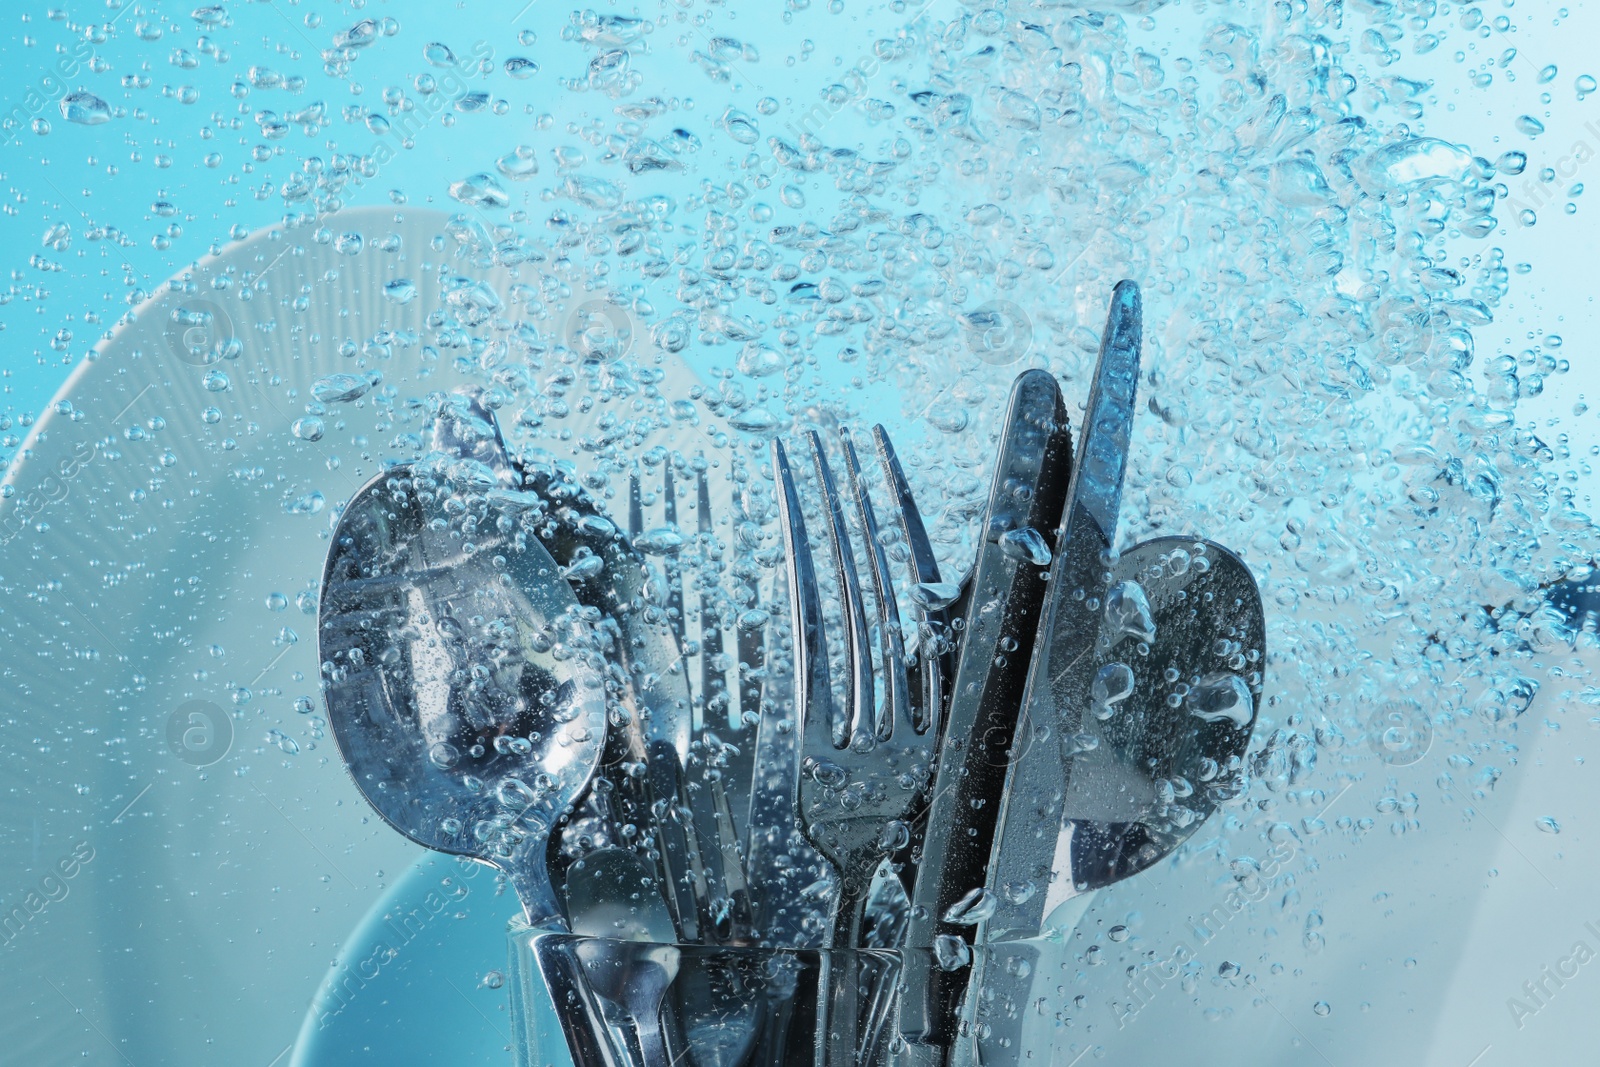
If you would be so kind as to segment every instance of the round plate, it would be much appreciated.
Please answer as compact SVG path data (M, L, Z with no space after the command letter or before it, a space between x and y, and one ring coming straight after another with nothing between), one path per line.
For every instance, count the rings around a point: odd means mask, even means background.
M290 1052L312 996L348 934L420 851L383 825L358 796L321 721L315 657L316 586L336 508L387 459L408 455L428 419L404 400L463 383L462 366L484 366L483 348L441 349L427 319L452 299L498 304L478 332L495 343L520 344L513 287L539 281L535 265L498 266L475 254L443 213L409 209L359 209L257 234L192 267L135 311L64 387L7 474L0 506L0 638L11 707L1 719L0 869L15 873L0 903L0 988L9 1007L0 1020L0 1039L19 1056L117 1055L139 1065L269 1061ZM544 409L547 449L581 462L587 434L611 406ZM643 441L692 454L718 426L664 419ZM677 359L661 355L661 380L629 396L684 400L696 380ZM315 414L314 384L331 373L357 376L368 392ZM583 293L545 305L557 331L597 296Z

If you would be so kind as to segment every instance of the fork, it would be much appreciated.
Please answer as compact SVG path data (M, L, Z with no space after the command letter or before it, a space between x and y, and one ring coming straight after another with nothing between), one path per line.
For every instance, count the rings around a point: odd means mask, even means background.
M873 587L884 700L878 705L863 592L841 498L819 434L812 430L807 436L814 459L833 562L839 580L847 677L842 708L835 708L820 588L793 472L781 441L773 444L774 469L779 483L779 519L787 557L795 662L794 720L800 732L796 793L800 825L807 838L838 874L838 889L830 918L829 949L847 953L860 948L869 887L881 862L909 841L911 823L925 803L938 727L939 700L923 686L915 700L885 549L854 444L847 431L841 431L842 447ZM818 1062L839 1065L863 1062L857 1039L859 1020L857 959L831 955L825 977L823 1032L817 1044ZM881 425L876 430L880 458L901 510L901 525L911 542L919 577L938 581L929 554L917 540L923 528Z

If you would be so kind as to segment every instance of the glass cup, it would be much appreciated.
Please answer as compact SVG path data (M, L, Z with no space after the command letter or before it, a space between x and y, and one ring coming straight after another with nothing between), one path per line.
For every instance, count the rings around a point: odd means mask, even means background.
M578 1067L809 1067L816 1062L820 991L832 987L834 1004L853 1004L853 1035L832 1038L841 1047L827 1056L830 1067L878 1067L889 1064L894 995L903 955L895 950L824 951L693 945L668 945L551 933L513 922L510 929L513 1039L516 1067L560 1067L569 1060ZM843 1032L830 1023L830 1034Z

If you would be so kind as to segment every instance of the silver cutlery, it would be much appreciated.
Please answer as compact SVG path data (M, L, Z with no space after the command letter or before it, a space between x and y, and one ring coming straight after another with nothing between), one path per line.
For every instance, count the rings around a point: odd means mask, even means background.
M1070 442L1065 405L1054 379L1043 371L1028 371L1015 380L1006 417L975 567L959 605L965 621L909 915L905 984L899 1007L900 1061L915 1064L938 1064L953 1039L953 1025L964 984L974 931L954 909L982 885L1035 630L1046 587L1044 580L1068 484Z
M577 943L576 954L591 989L616 1010L614 1025L622 1032L633 1032L640 1067L668 1064L672 1061L661 1013L668 989L678 974L679 951L674 944L676 931L653 865L634 852L608 847L586 855L567 873L566 886L571 929L584 940Z
M1249 572L1233 553L1201 538L1160 537L1118 552L1116 527L1139 378L1140 293L1128 282L1116 286L1075 454L1065 401L1051 374L1028 370L1013 385L973 570L959 586L943 582L904 471L881 425L873 433L876 468L893 516L880 516L851 433L808 431L809 464L771 443L773 496L735 462L729 472L741 485L726 542L712 512L708 464L656 450L628 472L623 525L606 516L605 489L538 451L512 455L481 396L440 400L431 452L364 485L339 518L324 576L319 638L330 718L355 782L383 818L426 847L477 857L506 871L532 927L513 938L515 990L544 986L578 1067L878 1067L1019 1067L1048 1040L1030 1000L1049 937L1065 933L1097 890L1160 862L1239 789L1263 681L1265 642L1261 599ZM750 595L782 551L782 587L769 603ZM779 545L760 550L760 525L776 515ZM786 597L789 633L764 624ZM516 1043L524 1063L536 1052L531 1030ZM787 656L772 656L767 643L788 636Z
M872 879L883 860L910 840L910 825L924 801L932 765L937 722L923 722L921 730L912 715L911 678L900 632L899 610L878 525L853 442L844 434L842 445L873 589L884 700L878 705L862 586L843 506L819 433L808 434L821 495L824 523L840 591L844 653L848 670L842 706L835 708L821 592L795 479L781 442L773 442L773 463L779 485L779 518L787 553L795 667L793 726L800 736L792 788L803 831L837 874L837 886L824 943L834 950L856 950L862 943L864 910ZM848 953L830 961L825 980L824 1023L817 1047L817 1063L859 1064L857 958Z
M523 527L532 499L502 486L492 437L474 436L469 429L446 439L436 464L397 466L373 478L350 500L335 528L320 595L319 652L330 722L353 781L376 811L400 832L428 849L480 859L506 872L532 926L561 927L561 911L545 860L551 837L587 788L600 759L606 731L604 678L595 664L595 633L549 554Z
M1222 801L1237 793L1264 667L1264 622L1259 593L1246 567L1226 549L1194 538L1157 538L1113 555L1139 368L1140 308L1137 288L1122 282L1113 295L1049 582L1050 595L1031 656L1015 754L1009 763L983 889L972 908L978 944L961 1014L966 1039L951 1049L950 1067L1022 1063L1028 983L1018 978L1034 965L1019 966L1035 949L1011 945L1058 930L1083 907L1079 897L1137 873L1170 854Z

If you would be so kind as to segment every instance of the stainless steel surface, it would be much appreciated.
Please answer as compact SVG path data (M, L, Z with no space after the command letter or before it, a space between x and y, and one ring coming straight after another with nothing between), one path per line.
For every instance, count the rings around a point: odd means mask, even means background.
M612 847L596 850L586 855L569 869L565 882L569 927L573 933L582 936L617 940L674 943L677 934L654 865L644 857L624 849Z
M536 931L513 924L510 937L515 1064L519 1067L548 1067L554 1056L549 1042L560 1033L577 1067L786 1067L811 1063L815 1046L815 1011L826 971L846 967L861 975L867 1028L881 1035L900 966L900 953L889 951L798 950L706 945L656 945ZM652 994L664 990L661 1040L647 1046L638 1039L627 1001L638 996L638 1011L650 1010L636 987L642 982ZM879 1040L850 1067L887 1067L887 1042Z
M911 838L910 824L924 802L936 735L917 729L909 693L911 680L900 631L900 612L866 483L852 440L845 434L841 442L863 544L867 549L877 621L877 644L885 701L878 705L863 591L844 509L819 433L809 434L834 568L840 589L844 653L848 671L841 706L835 706L820 587L794 475L781 442L773 442L774 466L779 484L779 517L787 552L794 628L795 688L793 722L800 735L794 790L802 830L837 872L836 892L823 939L832 949L855 949L862 943L864 910L871 882L882 861ZM840 957L825 974L826 1015L818 1043L819 1062L846 1064L861 1061L857 959Z
M962 604L965 623L912 902L906 946L927 950L943 937L948 951L969 952L974 928L945 918L968 893L984 885L989 848L1039 611L1045 594L1045 557L1067 493L1071 446L1065 405L1054 379L1043 371L1030 371L1017 378L1004 424L977 562ZM953 1039L953 1022L966 977L965 968L926 967L927 955L912 954L907 961L906 989L901 998L899 1028L909 1062L937 1062Z
M546 862L550 837L596 771L605 737L604 677L580 651L595 647L596 634L544 546L523 525L540 503L533 495L502 488L503 468L490 467L497 436L467 406L443 443L454 449L425 463L396 467L370 480L352 499L337 523L322 582L318 638L329 717L347 767L361 792L386 821L424 847L480 859L507 872L531 924L558 927L562 920ZM447 499L461 508L447 513Z
M629 474L625 533L567 468L537 454L512 455L479 397L441 399L432 454L369 483L341 517L325 580L323 640L330 710L351 771L386 819L427 845L479 856L508 870L533 924L513 961L519 983L544 982L578 1067L730 1067L1017 1064L1051 1040L1030 1011L1036 976L1063 964L1044 943L1076 920L1089 893L1158 862L1236 789L1261 687L1264 644L1260 599L1247 569L1225 549L1194 538L1161 538L1112 554L1139 369L1139 292L1126 282L1116 288L1075 461L1061 390L1044 371L1024 372L1013 387L974 571L959 588L944 584L894 448L878 426L875 453L898 520L882 525L852 436L838 431L843 493L820 432L807 433L827 562L814 555L797 474L780 440L772 444L780 549L785 553L792 673L753 677L726 657L729 608L714 590L721 552L704 469L677 455L654 455ZM890 558L905 563L912 611L902 612ZM693 485L694 534L679 526L680 487ZM463 777L462 759L481 760L496 778ZM765 693L774 703L757 717L747 702Z
M1151 867L1187 840L1218 806L1243 790L1243 760L1257 713L1266 653L1264 617L1256 582L1240 560L1221 546L1187 537L1148 540L1125 551L1081 601L1064 589L1053 640L1072 654L1027 701L1021 737L1038 739L1016 760L988 875L995 912L981 927L971 986L983 994L967 998L963 1031L978 1040L956 1048L951 1064L1020 1065L1048 1034L1049 1021L1025 1010L1031 985L1023 976L1039 969L1049 940L1069 930L1080 910L1078 898ZM1131 683L1124 698L1107 706L1103 679L1108 670ZM1146 600L1149 612L1130 626L1117 607L1134 594ZM1053 648L1037 654L1047 663L1056 664ZM1150 637L1129 631L1149 624ZM1012 958L1031 960L1030 968L1018 967Z

